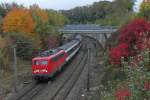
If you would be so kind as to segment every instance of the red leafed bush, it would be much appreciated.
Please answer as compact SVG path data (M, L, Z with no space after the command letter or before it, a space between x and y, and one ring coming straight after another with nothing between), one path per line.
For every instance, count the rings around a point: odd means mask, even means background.
M142 19L137 19L135 20L132 22L131 22L125 26L121 29L121 33L119 37L120 42L130 43L131 44L136 42L136 40L138 40L142 37L144 37L142 36L148 32L150 32L150 25L146 20ZM146 34L149 36L150 34Z
M143 19L137 19L132 22L128 24L124 27L121 29L121 33L119 37L119 42L122 43L126 43L130 46L131 50L142 50L146 47L144 42L149 38L150 38L150 23Z
M128 89L120 89L116 91L115 94L116 100L125 100L130 97L131 97L131 91Z
M111 48L110 53L110 62L113 64L120 64L121 62L121 57L128 57L129 55L129 46L125 43L120 43L117 47Z
M146 81L144 84L144 89L146 90L150 90L150 81Z
M110 62L111 64L115 64L116 65L121 63L120 57L121 59L121 54L120 50L116 47L112 48L111 47L110 54Z
M110 50L110 60L111 64L120 64L121 62L121 57L135 56L135 55L141 51L146 48L150 48L150 23L147 21L143 19L137 19L133 21L128 24L122 28L120 32L121 32L119 36L119 42L118 46L111 49ZM123 45L124 44L126 45Z

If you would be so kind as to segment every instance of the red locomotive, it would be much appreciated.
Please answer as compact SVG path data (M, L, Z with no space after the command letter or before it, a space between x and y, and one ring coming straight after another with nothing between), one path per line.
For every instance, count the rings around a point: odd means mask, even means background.
M79 50L81 46L81 42L82 38L80 35L77 35L73 40L68 43L67 43L64 45L55 49L47 50L41 53L39 57L36 57L32 59L32 74L34 79L37 80L44 80L49 78L53 76L56 72L61 70L64 64L68 62Z

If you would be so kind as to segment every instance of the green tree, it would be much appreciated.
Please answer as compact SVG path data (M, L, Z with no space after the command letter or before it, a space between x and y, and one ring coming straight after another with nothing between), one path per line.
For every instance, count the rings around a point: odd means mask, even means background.
M142 3L140 7L140 9L139 16L141 17L148 18L146 19L150 20L150 3Z
M61 27L68 23L69 21L64 15L56 11L52 10L47 10L48 15L49 19L49 24L57 27Z
M77 7L73 9L64 11L62 11L63 14L68 17L71 23L84 23L82 24L91 23L97 23L103 25L119 25L125 22L126 22L126 20L130 18L130 14L131 16L133 12L133 7L135 0L115 0L111 2L109 1L105 1L95 2L94 4L86 6L81 7Z
M10 3L12 4L6 3L1 3L0 6L0 16L5 17L5 16L11 9L15 7L16 8L26 8L22 5L18 5L17 3Z
M44 10L40 8L39 7L39 6L34 4L34 6L33 4L30 8L31 13L32 11L32 15L36 25L35 30L36 33L38 33L40 38L43 38L47 36L49 32L48 16L47 12Z

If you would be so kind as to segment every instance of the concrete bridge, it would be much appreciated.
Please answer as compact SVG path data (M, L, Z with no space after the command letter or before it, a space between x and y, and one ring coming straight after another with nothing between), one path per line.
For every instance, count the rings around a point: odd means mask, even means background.
M72 24L74 25L67 25L63 27L63 28L59 30L59 32L64 34L64 38L65 37L71 36L75 34L80 34L84 36L89 36L96 39L97 40L104 46L105 46L105 43L106 39L110 37L110 35L118 30L118 27L116 26L102 26L94 24L76 24L78 25Z

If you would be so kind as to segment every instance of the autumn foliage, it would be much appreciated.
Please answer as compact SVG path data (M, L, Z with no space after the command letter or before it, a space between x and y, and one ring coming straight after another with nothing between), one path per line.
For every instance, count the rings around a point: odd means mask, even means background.
M22 33L22 35L30 36L34 36L35 35L34 31L35 27L35 23L34 22L31 14L29 10L22 8L13 8L13 9L9 11L3 21L3 31L6 32L13 32Z
M150 10L150 2L143 2L140 6L139 16L142 17L146 18L146 19L150 20L150 12L149 14Z
M121 62L121 57L128 57L129 55L129 48L128 44L124 43L122 43L117 46L118 47L111 48L110 53L110 62L113 64L120 64Z
M111 48L110 53L110 60L111 64L120 64L121 62L121 57L124 57L133 56L139 53L140 52L145 49L150 49L150 23L147 21L143 19L137 19L133 21L128 24L122 28L120 32L121 32L119 36L119 44L115 47Z
M45 23L48 22L49 17L48 19L48 13L44 10L39 8L38 5L33 5L32 7L31 5L31 10L32 14L36 17L39 17L37 18L43 22L41 23Z
M146 90L150 90L150 81L146 81L144 84L144 89Z
M11 8L3 19L2 22L2 28L3 32L7 37L7 35L12 36L14 36L17 40L18 36L28 38L31 40L33 45L38 45L38 47L36 48L47 49L53 47L58 46L59 42L60 41L56 38L59 38L59 35L57 31L56 32L56 27L59 28L59 27L64 25L66 21L65 17L61 14L58 12L52 10L48 10L42 9L37 5L33 5L28 9L24 7L19 7L15 6ZM52 35L53 33L56 37L53 39ZM26 42L28 41L23 40ZM8 34L5 34L6 33Z
M125 88L126 89L120 89L115 92L115 94L116 100L127 100L127 98L131 97L131 91L130 90Z

